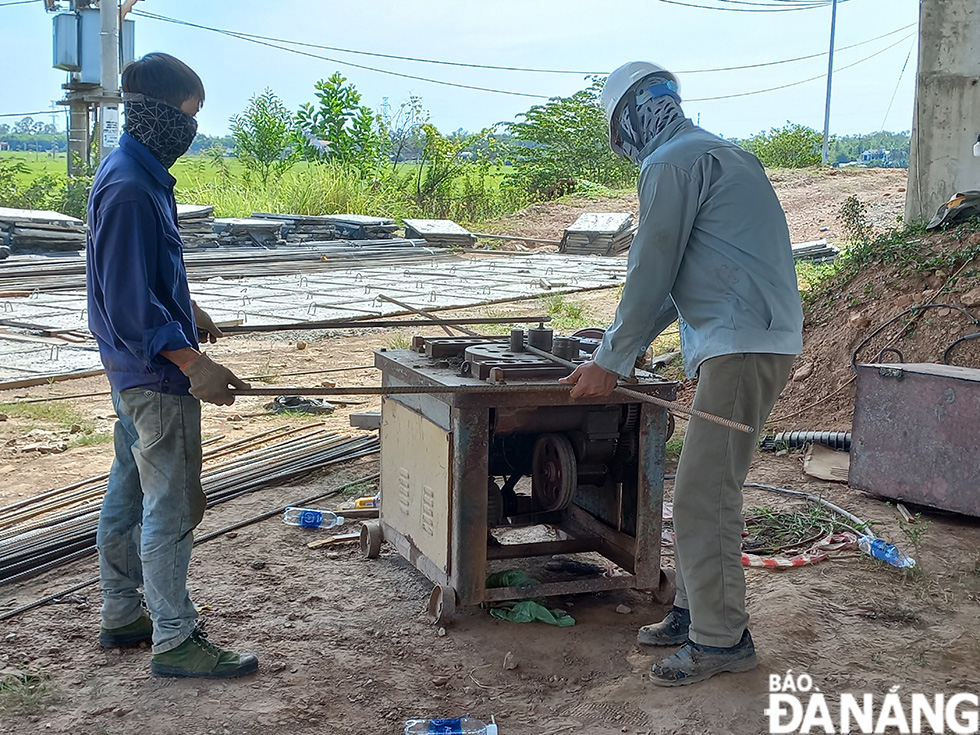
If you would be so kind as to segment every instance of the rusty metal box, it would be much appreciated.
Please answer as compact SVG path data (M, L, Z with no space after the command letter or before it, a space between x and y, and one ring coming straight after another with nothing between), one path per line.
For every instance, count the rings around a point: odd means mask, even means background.
M867 364L858 366L857 383L849 475L851 486L879 496L980 517L980 370L939 364L905 364Z

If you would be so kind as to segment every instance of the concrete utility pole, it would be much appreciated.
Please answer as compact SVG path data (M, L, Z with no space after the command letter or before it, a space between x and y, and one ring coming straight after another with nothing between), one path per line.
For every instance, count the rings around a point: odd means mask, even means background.
M906 222L932 217L938 208L956 192L980 188L980 157L974 157L973 148L980 135L980 6L976 0L921 0L918 68L905 213Z
M832 77L834 58L835 36L837 5L838 0L833 0L829 52L826 95L825 110L825 121L823 134L822 161L825 165L828 160L831 100L832 82Z
M119 111L119 24L120 14L117 0L100 0L101 80L100 123L100 160L104 160L118 144L120 134Z

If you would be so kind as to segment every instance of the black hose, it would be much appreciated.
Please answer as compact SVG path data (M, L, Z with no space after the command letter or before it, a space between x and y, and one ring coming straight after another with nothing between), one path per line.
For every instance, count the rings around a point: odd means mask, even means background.
M980 325L980 320L972 313L968 310L960 306L952 304L938 304L933 304L917 305L903 311L893 317L877 328L860 343L852 353L851 362L852 369L857 373L857 357L860 351L873 339L881 333L888 327L907 314L917 313L932 308L947 308L959 311L965 315L976 325Z
M773 436L763 438L760 444L760 449L764 451L776 451L782 448L791 449L799 448L814 443L825 445L835 450L849 451L851 444L851 433L840 431L791 431L778 433Z
M980 332L966 335L956 340L947 347L944 352L942 358L943 364L950 365L949 358L950 354L956 346L963 342L965 342L974 339L980 338Z

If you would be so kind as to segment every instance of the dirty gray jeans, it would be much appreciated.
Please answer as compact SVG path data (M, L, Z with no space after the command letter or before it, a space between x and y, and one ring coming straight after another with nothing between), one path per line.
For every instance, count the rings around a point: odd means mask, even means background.
M121 627L136 621L141 614L140 584L144 587L145 602L153 621L153 653L163 653L176 647L190 635L198 617L185 583L193 543L192 531L202 520L206 503L200 479L202 461L200 401L190 396L169 395L144 389L131 389L111 394L118 418L114 432L115 457L102 507L97 536L100 565L103 628Z
M699 379L693 404L695 408L755 427L755 433L749 434L695 418L688 425L676 473L673 508L677 581L676 606L691 610L690 640L701 645L728 647L738 644L750 620L745 608L745 575L741 564L742 486L758 444L760 432L787 381L795 357L791 355L746 353L720 356L706 360L699 368Z

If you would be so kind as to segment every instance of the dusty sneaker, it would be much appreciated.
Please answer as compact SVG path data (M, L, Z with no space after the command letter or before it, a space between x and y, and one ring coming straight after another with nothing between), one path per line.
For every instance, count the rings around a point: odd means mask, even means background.
M651 668L649 677L652 683L659 686L681 686L703 681L721 672L742 672L754 669L757 663L754 647L750 633L746 629L738 645L731 647L716 647L697 644L690 641L678 651Z
M133 646L145 641L151 641L153 631L151 618L148 612L144 609L137 620L127 625L114 628L101 627L98 640L99 645L105 648L117 648Z
M151 662L151 670L153 674L163 677L204 678L229 678L241 676L255 671L258 666L257 656L250 653L238 653L221 648L209 640L202 626L198 625L187 639L175 648L163 653L153 655Z
M637 635L637 642L642 645L663 646L681 645L687 642L691 619L690 610L674 606L661 622L648 625L641 627Z

